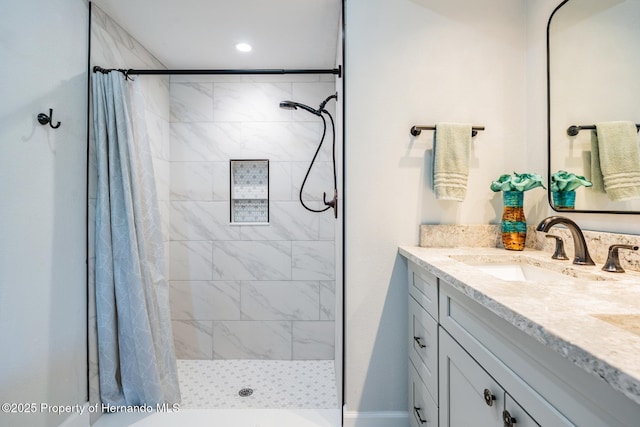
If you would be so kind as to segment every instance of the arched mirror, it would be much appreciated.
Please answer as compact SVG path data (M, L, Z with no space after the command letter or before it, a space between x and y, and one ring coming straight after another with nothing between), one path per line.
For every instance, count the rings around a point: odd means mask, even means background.
M599 138L593 129L596 123L619 121L629 121L640 125L640 24L640 0L565 0L554 10L549 21L547 36L548 72L548 150L549 183L553 174L559 171L565 171L594 180L592 146ZM618 200L611 195L591 187L579 186L575 192L575 206L573 210L578 212L621 213L640 214L640 199ZM549 200L553 208L560 211L571 209L559 206L554 200L550 191ZM637 167L640 172L640 158Z

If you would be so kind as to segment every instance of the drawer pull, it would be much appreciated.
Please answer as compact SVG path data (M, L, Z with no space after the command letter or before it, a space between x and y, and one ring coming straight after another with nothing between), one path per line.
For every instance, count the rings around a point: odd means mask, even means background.
M417 407L414 407L414 411L415 411L417 417L421 424L427 423L427 420L422 418L421 414L420 413L421 408Z
M421 338L419 337L414 336L414 341L418 344L420 348L424 348L427 347L426 345L421 342Z
M513 425L517 423L516 419L512 417L510 413L506 410L504 410L502 414L503 415L504 427L513 427Z
M491 407L496 399L495 395L493 395L489 389L484 389L484 399L486 404Z

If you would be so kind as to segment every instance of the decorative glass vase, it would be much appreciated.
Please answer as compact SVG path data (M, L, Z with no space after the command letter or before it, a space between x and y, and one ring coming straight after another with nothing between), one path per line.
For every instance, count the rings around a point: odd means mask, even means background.
M526 237L526 221L523 208L524 191L503 191L503 202L504 206L501 225L502 238L504 249L521 251L524 249Z
M559 209L571 210L575 209L575 196L576 198L575 189L570 191L556 191L552 192L552 196L553 204L554 208Z

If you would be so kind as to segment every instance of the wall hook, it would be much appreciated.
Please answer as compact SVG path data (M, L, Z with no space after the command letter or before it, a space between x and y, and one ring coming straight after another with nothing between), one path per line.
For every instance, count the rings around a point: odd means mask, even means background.
M48 124L52 127L50 128L56 129L60 127L61 124L58 120L58 122L54 127L52 120L52 115L53 111L51 108L49 111L49 115L47 115L43 113L38 114L37 119L40 124L44 125Z

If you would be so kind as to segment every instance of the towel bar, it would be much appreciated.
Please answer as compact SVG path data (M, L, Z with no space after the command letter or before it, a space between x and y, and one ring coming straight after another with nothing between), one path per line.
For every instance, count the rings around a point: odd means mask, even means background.
M432 126L412 126L410 130L411 135L416 136L420 135L422 130L434 130L436 129L435 125L430 125ZM482 126L473 126L472 129L472 136L476 136L478 131L484 131L486 127Z
M595 125L571 125L567 130L567 134L570 136L577 136L581 129L582 130L594 130L596 129ZM636 124L636 129L640 131L640 124Z

